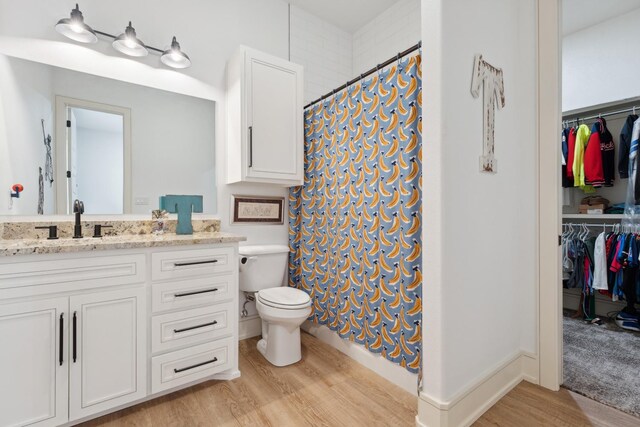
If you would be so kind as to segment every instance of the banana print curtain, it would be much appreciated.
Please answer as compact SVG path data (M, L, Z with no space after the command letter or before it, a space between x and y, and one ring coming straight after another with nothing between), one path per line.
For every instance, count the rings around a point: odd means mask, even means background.
M356 84L305 110L305 186L292 188L289 197L290 254L289 265L289 285L309 293L313 303L310 318L314 323L326 325L345 339L358 343L413 372L418 372L420 367L422 290L421 253L421 92L420 55L403 60L370 78Z

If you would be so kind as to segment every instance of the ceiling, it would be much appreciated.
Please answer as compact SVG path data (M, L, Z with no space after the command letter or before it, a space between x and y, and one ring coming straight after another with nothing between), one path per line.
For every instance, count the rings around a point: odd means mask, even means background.
M567 35L583 29L595 24L618 16L640 7L640 0L562 0L563 12L563 26L562 31L563 35Z
M77 128L83 128L97 131L119 133L123 133L123 117L119 115L86 109L78 108L72 108L76 121Z
M289 3L302 9L350 33L353 33L372 20L399 0L288 0Z

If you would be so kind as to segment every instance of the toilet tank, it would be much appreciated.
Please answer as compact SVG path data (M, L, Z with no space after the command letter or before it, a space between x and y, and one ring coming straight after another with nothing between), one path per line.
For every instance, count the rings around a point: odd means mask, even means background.
M239 290L247 292L256 292L263 289L282 286L288 261L289 247L282 245L249 245L239 247L239 264L240 268L239 281Z

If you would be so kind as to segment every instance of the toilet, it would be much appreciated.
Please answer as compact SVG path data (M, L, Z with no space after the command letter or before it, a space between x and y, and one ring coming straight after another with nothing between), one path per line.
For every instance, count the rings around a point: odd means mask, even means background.
M257 246L243 246L239 248L240 264L239 287L241 291L255 293L256 308L262 321L262 338L257 345L259 352L272 364L276 366L285 366L298 362L301 358L300 325L307 319L311 312L311 300L308 294L300 290L282 285L285 274L288 259L289 247L282 245L261 245Z

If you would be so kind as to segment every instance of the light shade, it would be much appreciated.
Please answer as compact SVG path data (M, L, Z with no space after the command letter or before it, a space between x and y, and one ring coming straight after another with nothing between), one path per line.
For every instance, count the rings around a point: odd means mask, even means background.
M73 40L84 43L96 43L98 40L97 36L93 29L84 23L83 15L79 9L78 4L76 4L76 8L71 11L70 18L64 18L58 21L55 27L57 32Z
M128 56L141 57L148 55L148 51L144 43L137 38L135 30L131 25L131 21L126 28L124 33L120 34L113 42L112 45L115 49Z
M191 61L188 55L181 51L180 46L176 39L175 35L172 40L171 47L163 52L161 59L162 63L170 67L180 69L187 68L191 66Z

